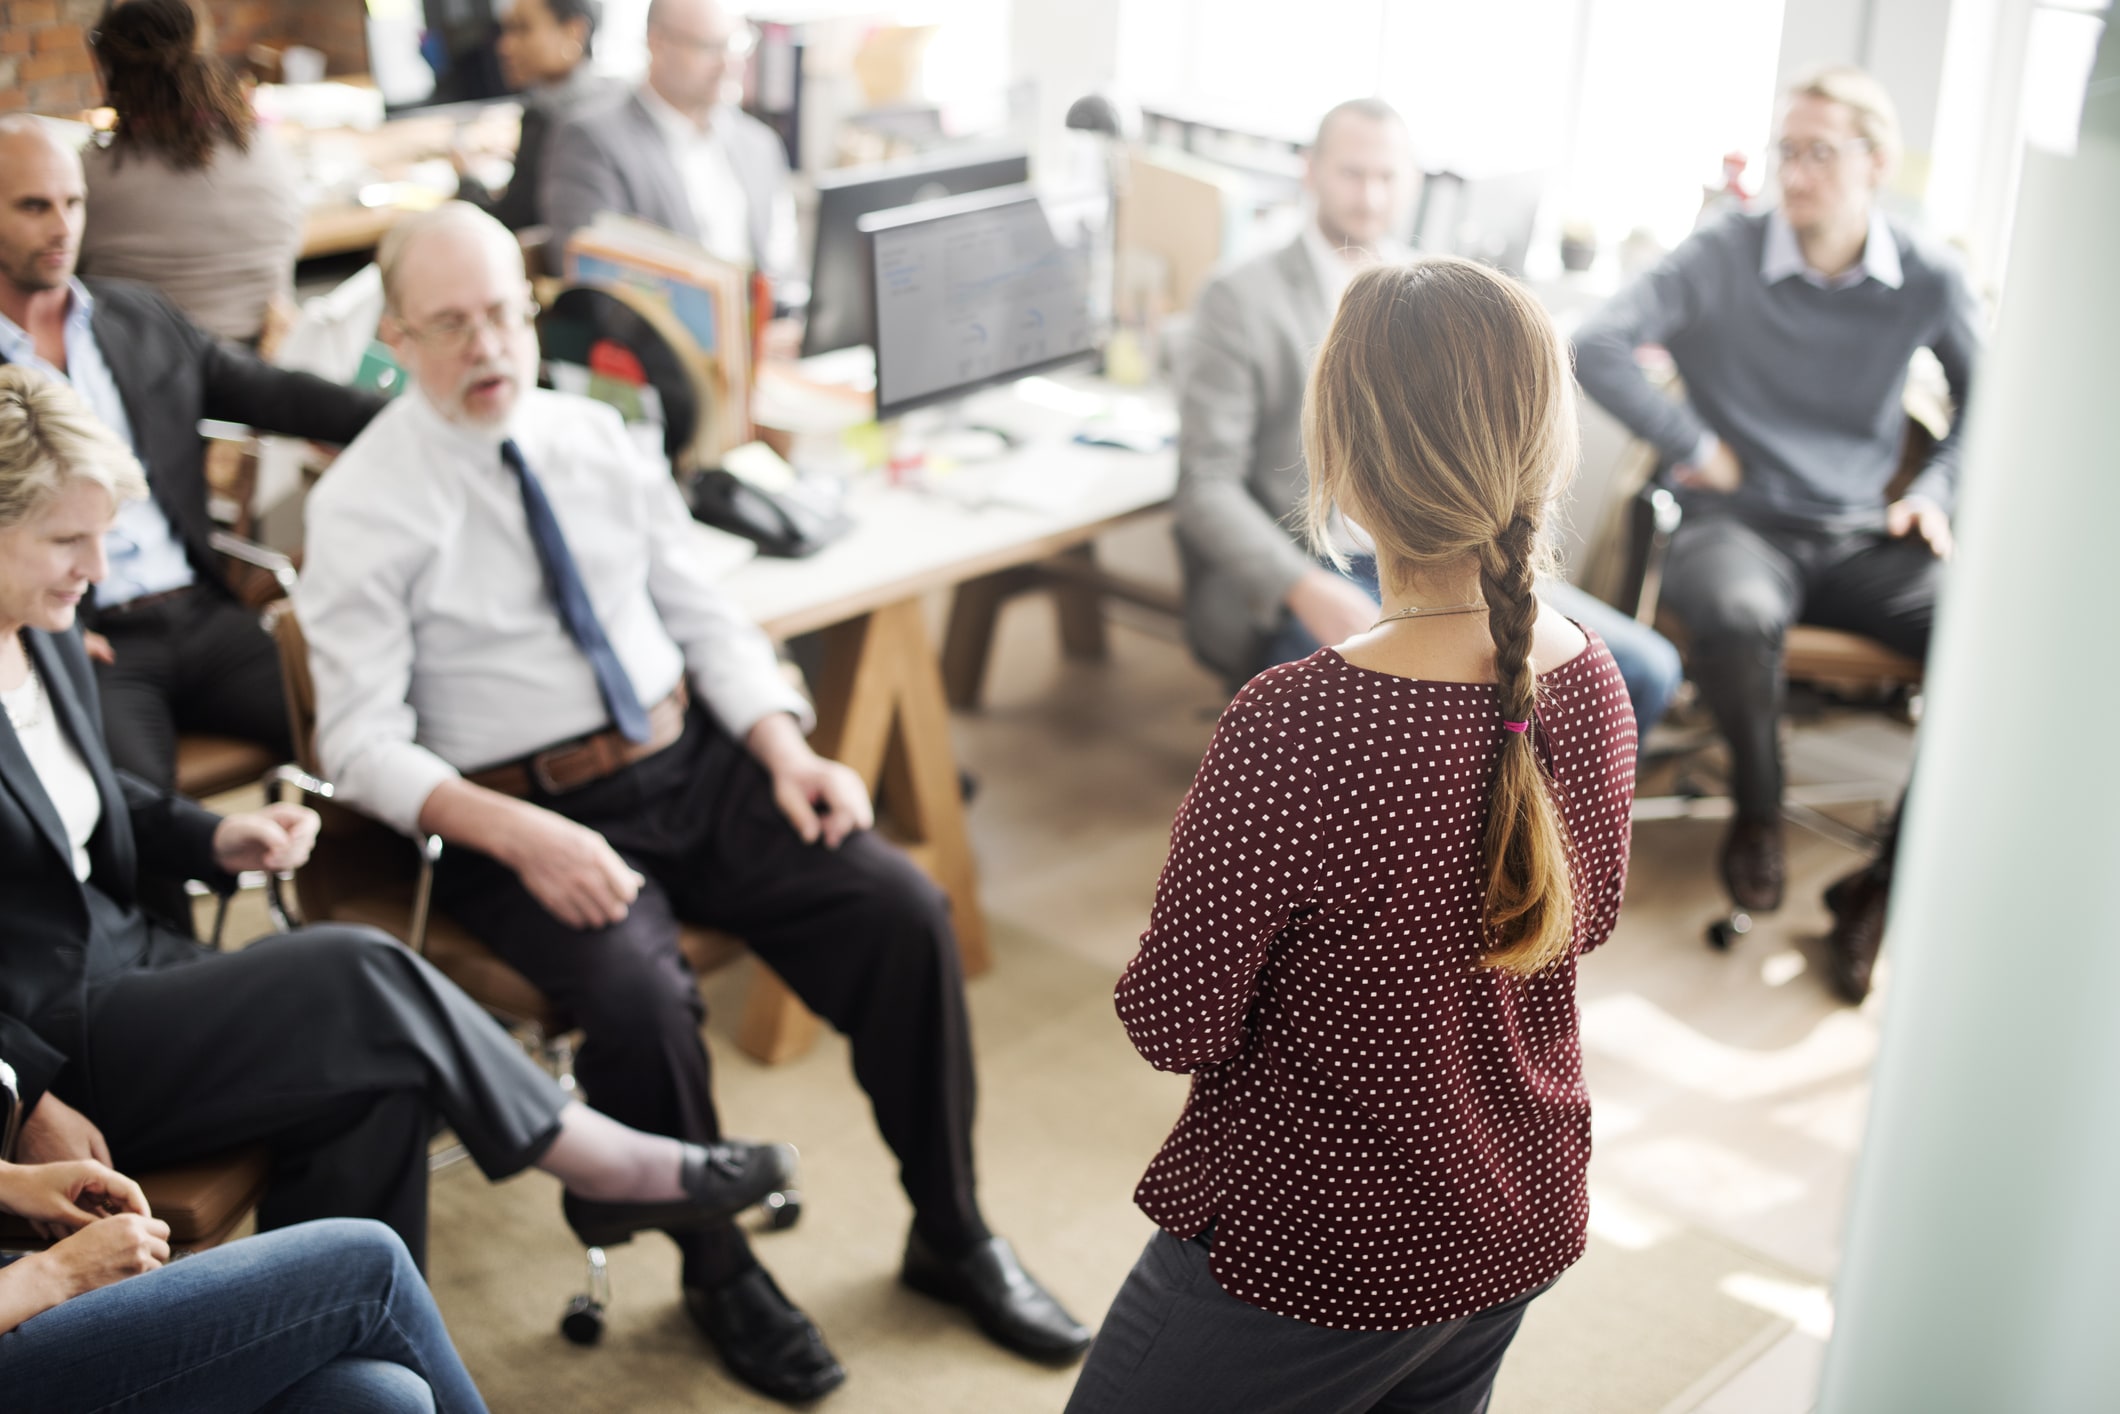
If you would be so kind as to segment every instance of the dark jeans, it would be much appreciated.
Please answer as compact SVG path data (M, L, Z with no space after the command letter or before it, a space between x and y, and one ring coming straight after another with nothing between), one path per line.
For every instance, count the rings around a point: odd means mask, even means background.
M385 1227L368 1222L337 1220L309 1223L232 1243L68 1300L0 1336L0 1384L10 1409L52 1414L124 1409L221 1414L370 1411L374 1414L482 1414L485 1406L451 1343L431 1296L400 1241Z
M1539 597L1551 608L1597 633L1606 644L1625 683L1637 721L1638 740L1645 739L1651 727L1661 719L1683 679L1682 663L1675 647L1659 633L1564 580L1544 580L1538 587ZM1320 646L1292 613L1284 613L1282 625L1269 639L1260 669L1309 657ZM1374 599L1381 598L1375 559L1357 556L1344 576Z
M1662 598L1685 625L1691 674L1727 739L1732 757L1732 791L1739 818L1765 822L1778 816L1784 781L1777 729L1786 697L1781 655L1789 627L1805 623L1862 634L1916 660L1926 656L1943 565L1920 539L1892 539L1879 532L1842 532L1754 526L1733 515L1694 510L1674 537L1663 583Z
M1330 1329L1269 1312L1230 1296L1215 1282L1202 1239L1183 1240L1159 1229L1151 1238L1106 1316L1069 1403L1066 1414L1164 1414L1180 1410L1244 1411L1248 1414L1350 1414L1382 1410L1392 1414L1478 1414L1487 1409L1493 1378L1529 1304L1545 1286L1470 1317L1405 1331L1364 1332Z
M769 777L755 759L695 707L678 744L578 791L535 800L596 830L648 881L623 923L579 932L554 919L506 866L468 849L445 850L437 875L437 904L515 967L585 1031L576 1071L590 1104L635 1128L701 1142L721 1135L700 1028L705 1008L676 941L680 920L727 931L742 939L814 1012L850 1038L855 1076L868 1095L924 1235L945 1251L958 1251L988 1236L976 1205L971 1147L974 1077L958 953L943 893L902 855L873 833L856 834L835 850L804 844L774 804ZM732 1222L682 1240L687 1284L714 1285L750 1263L746 1241Z

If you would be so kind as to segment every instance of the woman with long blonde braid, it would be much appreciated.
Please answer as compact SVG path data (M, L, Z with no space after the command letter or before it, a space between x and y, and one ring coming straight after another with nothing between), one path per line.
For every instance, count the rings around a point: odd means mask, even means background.
M1329 554L1336 519L1357 523L1375 543L1386 610L1372 630L1256 677L1230 704L1179 814L1148 931L1116 991L1133 1044L1157 1067L1194 1075L1187 1106L1135 1194L1158 1228L1106 1319L1069 1407L1071 1414L1187 1409L1477 1414L1527 1305L1583 1252L1589 1127L1573 992L1577 960L1612 931L1624 885L1636 735L1623 682L1602 643L1534 597L1550 509L1575 467L1574 384L1563 347L1541 307L1508 278L1466 261L1439 259L1366 271L1348 289L1312 374L1305 428L1313 541Z

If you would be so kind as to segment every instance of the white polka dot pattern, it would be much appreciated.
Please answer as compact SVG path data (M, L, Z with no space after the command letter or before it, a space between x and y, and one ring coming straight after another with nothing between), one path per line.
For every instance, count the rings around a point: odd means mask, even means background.
M1148 929L1116 989L1117 1009L1135 1046L1157 1068L1194 1074L1186 1109L1136 1190L1137 1203L1163 1228L1187 1238L1214 1222L1213 1273L1229 1294L1282 1315L1345 1330L1401 1330L1476 1313L1551 1280L1582 1254L1590 1109L1582 1080L1575 992L1576 958L1608 937L1619 911L1628 853L1636 736L1625 687L1602 642L1542 676L1535 739L1567 820L1576 897L1574 948L1568 958L1527 982L1481 966L1482 839L1492 775L1504 734L1493 685L1414 681L1353 667L1330 650L1259 675L1231 703L1178 814Z

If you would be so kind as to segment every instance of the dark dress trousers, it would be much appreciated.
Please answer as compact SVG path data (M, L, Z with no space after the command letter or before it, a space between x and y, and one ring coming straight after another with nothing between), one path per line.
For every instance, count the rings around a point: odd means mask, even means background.
M180 538L197 579L193 593L134 609L83 607L84 624L112 641L116 662L96 667L110 729L109 750L117 767L161 786L172 784L176 734L183 729L252 739L289 754L288 729L274 645L252 612L237 602L214 552L200 421L211 418L334 444L352 440L382 404L378 397L305 373L279 369L195 326L152 287L125 280L86 280L95 301L91 329L124 405L153 496Z
M489 1177L504 1177L532 1163L553 1139L564 1096L493 1020L418 957L375 930L339 926L305 929L226 954L209 952L142 915L134 886L140 869L213 879L212 839L219 817L114 768L103 747L99 702L78 632L55 636L29 629L23 638L63 729L93 774L102 803L87 883L76 881L63 825L10 723L0 716L0 959L0 1053L15 1067L30 1108L49 1091L84 1112L104 1133L120 1170L143 1171L262 1142L273 1152L273 1178L258 1218L262 1229L331 1216L384 1220L424 1259L428 1143L437 1119L447 1122Z

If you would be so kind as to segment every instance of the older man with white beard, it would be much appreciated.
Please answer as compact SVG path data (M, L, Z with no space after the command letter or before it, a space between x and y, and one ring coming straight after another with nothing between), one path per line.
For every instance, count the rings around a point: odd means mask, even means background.
M974 1080L956 945L941 892L876 834L860 778L806 745L807 706L780 675L770 644L705 578L689 517L670 476L635 452L612 408L534 387L538 353L520 251L501 225L456 202L398 226L379 254L386 292L385 333L414 383L341 457L309 500L308 561L298 597L319 697L318 754L348 801L410 834L438 834L449 843L436 877L436 903L518 969L584 1028L577 1075L602 1110L648 1131L704 1140L718 1135L698 991L677 947L679 920L736 932L820 1015L844 1032L915 1211L901 1280L920 1292L962 1305L999 1344L1036 1359L1075 1359L1090 1338L985 1226L976 1198L970 1136ZM759 1267L733 1222L678 1238L687 1308L737 1377L780 1400L814 1400L845 1379L818 1331Z

